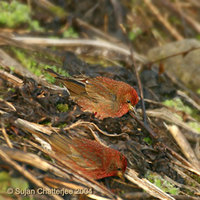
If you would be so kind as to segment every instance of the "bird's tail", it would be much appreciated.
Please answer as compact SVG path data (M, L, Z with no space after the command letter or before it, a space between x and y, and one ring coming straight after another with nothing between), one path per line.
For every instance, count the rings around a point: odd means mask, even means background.
M62 76L57 73L51 69L47 68L49 69L45 69L45 71L49 73L49 74L55 78L65 86L69 91L71 96L76 96L80 95L84 96L85 93L86 95L85 85L84 83L80 81L75 79Z
M53 70L49 68L43 70L47 72L50 74L50 75L56 78L60 78L59 77L61 78L62 76L61 75L57 73ZM64 78L65 77L63 77L63 78Z

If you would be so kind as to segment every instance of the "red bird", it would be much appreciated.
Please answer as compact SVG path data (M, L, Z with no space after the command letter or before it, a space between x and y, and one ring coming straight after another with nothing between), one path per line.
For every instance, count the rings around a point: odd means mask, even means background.
M82 138L70 137L66 137L56 134L55 133L49 136L44 135L38 132L37 135L46 141L50 143L52 149L55 153L56 156L65 161L75 170L79 171L85 175L93 179L101 179L105 177L114 176L118 176L122 178L127 166L127 160L125 156L118 151L102 145L96 141L88 139Z
M69 91L72 99L81 107L82 111L94 113L97 118L102 119L110 117L114 118L115 117L120 117L127 113L129 110L133 110L135 105L139 102L139 98L135 89L128 84L121 81L117 81L109 78L104 77L88 78L68 78L61 76L50 69L45 70L48 72L62 83Z

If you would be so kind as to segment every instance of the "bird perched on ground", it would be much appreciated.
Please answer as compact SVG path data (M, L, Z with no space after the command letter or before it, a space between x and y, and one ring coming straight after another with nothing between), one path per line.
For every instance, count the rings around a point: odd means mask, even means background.
M126 83L121 81L117 81L109 78L104 77L88 78L90 77L76 78L69 78L61 76L50 69L45 70L48 72L59 81L67 88L70 93L72 99L81 107L82 111L94 113L96 118L102 119L110 117L114 118L115 117L120 117L127 113L130 110L134 110L134 106L138 103L139 99L136 91L133 87Z
M50 144L52 149L55 154L55 156L64 161L73 169L78 171L92 179L100 179L111 176L118 176L122 178L127 166L127 160L125 156L118 151L114 149L104 146L97 141L84 138L80 138L60 135L53 133L50 135L45 135L37 131L36 135Z

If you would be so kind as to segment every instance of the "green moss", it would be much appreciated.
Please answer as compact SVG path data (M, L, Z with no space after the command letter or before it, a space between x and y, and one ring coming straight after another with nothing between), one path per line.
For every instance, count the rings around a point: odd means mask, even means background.
M43 70L44 69L50 68L61 75L65 76L69 76L69 74L65 71L62 69L55 66L47 65L48 64L37 63L35 59L29 56L23 51L19 49L15 48L10 49L13 51L16 57L21 63L24 66L37 76L39 76L43 75L48 82L53 83L55 82L55 78L53 77L48 73Z
M0 184L1 182L0 186L0 190L1 192L5 192L9 186L10 180L11 178L7 172L2 171L1 173L0 171Z
M196 180L200 185L200 176L196 175L197 174L193 174L191 175L194 180ZM192 185L195 187L196 187L196 185Z
M170 16L169 18L170 22L174 24L175 25L181 25L182 23L179 18L178 18L175 16Z
M69 104L59 104L58 103L57 108L60 112L67 112L69 108L68 105Z
M39 23L40 22L36 20L32 20L29 22L29 26L30 30L31 30L37 31L44 32L44 28L41 27Z
M145 142L149 145L152 145L152 139L148 137L146 137L142 140Z
M13 92L14 93L15 92L15 88L8 88L8 92Z
M29 188L29 184L28 183L25 179L20 177L21 178L14 178L10 176L7 172L3 171L1 172L0 173L0 193L6 193L9 188L17 188L21 190L25 190ZM0 198L1 200L1 195Z
M39 26L39 22L31 19L31 14L30 10L28 6L17 1L14 0L10 2L10 3L6 1L0 1L0 25L5 26L3 27L15 28L21 26L19 25L27 24L30 29L32 30L39 31L43 31L43 29Z
M16 67L11 66L9 67L12 72L14 72L15 68Z
M174 108L179 111L182 111L193 117L198 120L200 119L199 115L197 111L191 108L183 103L180 98L175 98L171 100L165 100L167 101L163 102L164 105ZM187 122L187 123L190 127L195 129L196 131L200 133L200 127L199 123L195 122ZM178 115L180 119L180 117L178 114L177 117Z
M59 74L66 77L69 77L69 74L64 70L55 66L51 66L45 65L44 68L45 69L49 68L53 70ZM55 83L55 78L50 75L49 73L45 72L43 74L46 80L50 83Z
M11 1L11 3L3 1L1 1L0 4L0 24L4 25L11 28L14 27L18 26L19 24L26 23L29 21L30 21L30 10L27 6L16 1Z
M191 115L193 111L189 106L184 105L180 98L175 98L171 100L167 100L162 103L167 106L172 107L179 111L183 111L188 114Z
M180 98L176 98L168 100L167 100L163 102L164 105L174 108L179 111L182 111L193 117L198 120L200 120L199 114L198 114L197 110L193 109L187 105L186 105L182 102Z
M64 11L61 7L51 4L53 5L49 5L49 10L57 16L57 17L62 18L66 18L68 14L67 14L65 10Z
M169 193L173 195L178 195L180 192L179 188L175 187L173 184L168 181L167 181L160 176L152 172L148 171L146 175L145 176L149 181L158 187L165 192Z
M63 33L63 37L66 38L78 38L79 36L77 32L72 28L74 27L70 27L65 31Z
M59 74L63 76L69 77L69 76L68 72L67 72L61 68L55 67L57 66L50 66L46 65L45 64L44 69L50 68Z
M34 60L30 57L29 57L22 51L18 49L14 48L12 48L12 50L15 54L17 58L21 63L24 66L28 69L33 73L38 76L42 75L42 73L41 69L35 60Z
M196 130L196 131L200 133L200 124L196 122L188 122L187 124L192 128Z
M60 123L58 127L61 128L65 128L68 124L65 123L61 123L61 125Z
M134 40L138 37L137 36L141 35L142 31L139 27L133 27L132 29L128 34L129 39L133 41Z

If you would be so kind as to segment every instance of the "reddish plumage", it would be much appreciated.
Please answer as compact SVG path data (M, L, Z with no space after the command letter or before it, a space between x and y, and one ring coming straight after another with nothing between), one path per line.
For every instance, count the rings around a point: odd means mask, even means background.
M105 177L121 175L125 172L127 165L127 161L125 156L118 151L114 149L109 148L102 145L96 141L88 139L82 138L73 138L65 137L55 134L53 134L47 138L41 137L48 141L51 145L52 149L56 154L60 158L66 161L73 169L81 172L87 176L93 179L100 179Z
M97 118L102 119L109 117L120 117L127 113L131 109L139 102L139 98L135 89L128 84L123 82L104 77L88 78L69 78L63 77L53 71L54 70L49 69L47 71L56 78L64 84L69 91L72 99L80 106L83 111L94 113Z

